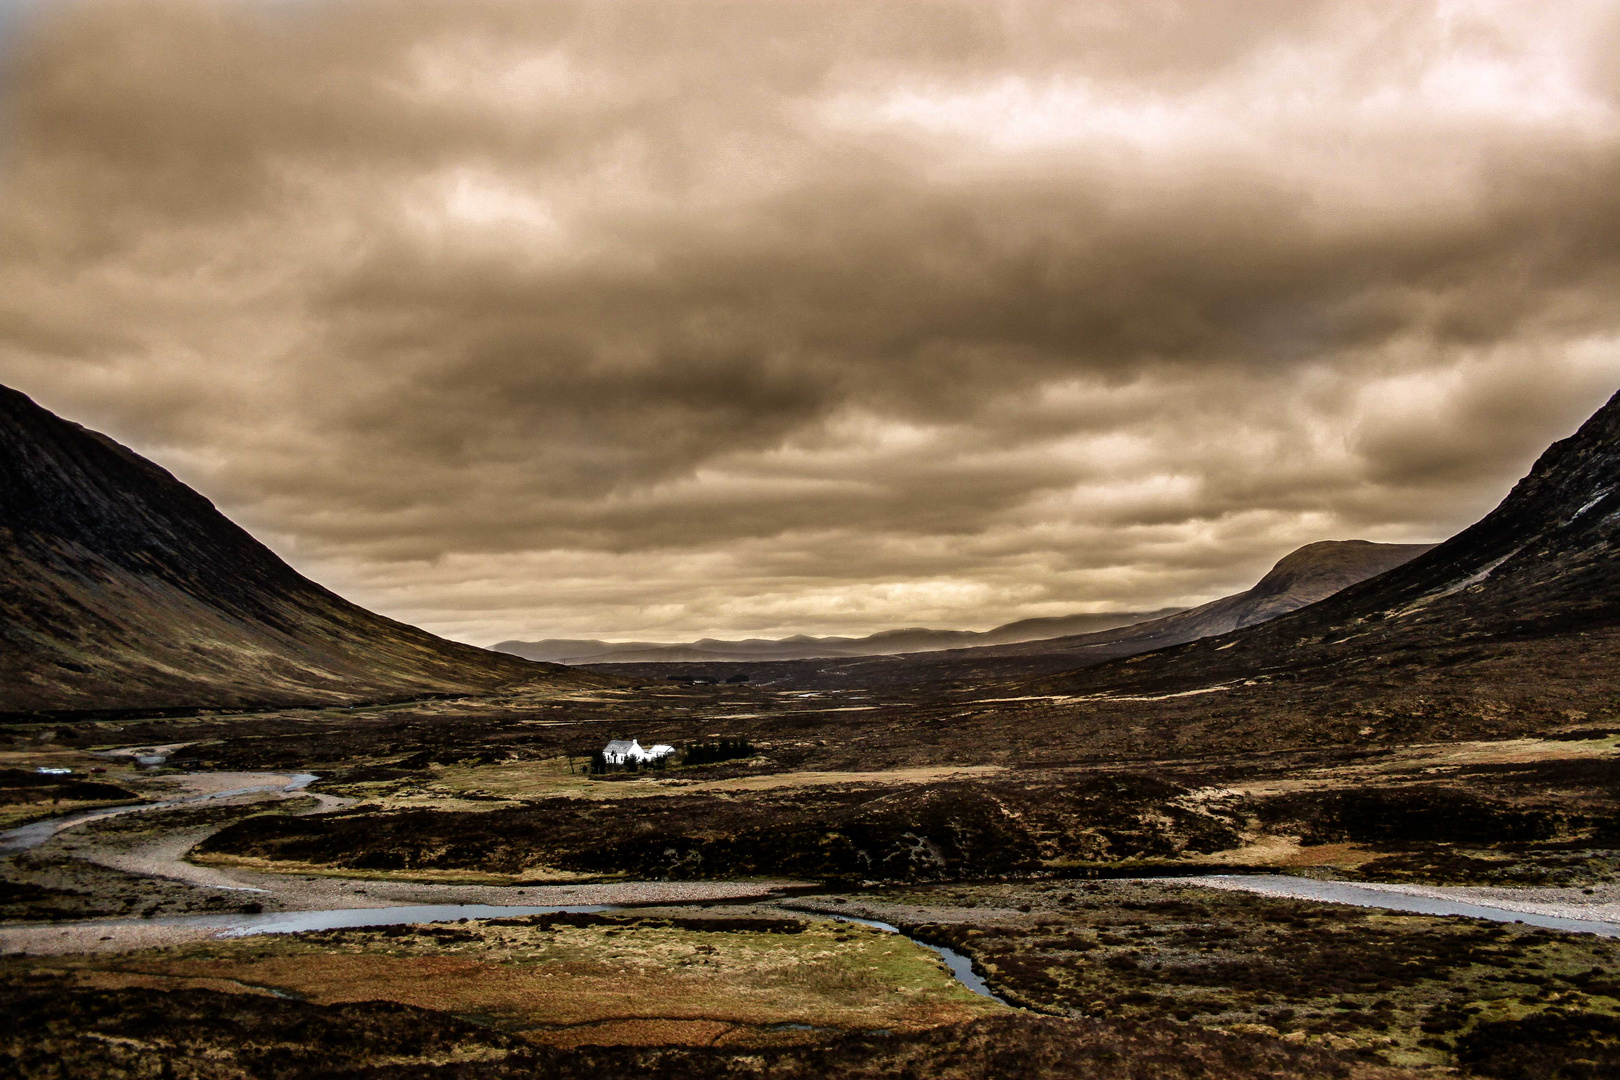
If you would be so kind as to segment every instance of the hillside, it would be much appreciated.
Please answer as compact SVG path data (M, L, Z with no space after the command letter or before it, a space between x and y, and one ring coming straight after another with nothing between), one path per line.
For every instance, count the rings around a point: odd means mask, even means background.
M57 417L14 390L0 389L0 711L129 709L371 701L434 694L481 692L526 683L582 683L599 679L453 642L364 610L306 579L172 475L112 440Z
M1286 671L1293 677L1341 671L1350 664L1389 664L1393 655L1443 647L1454 649L1438 666L1467 661L1466 645L1543 644L1584 650L1583 635L1604 634L1620 625L1620 494L1620 397L1618 393L1569 438L1553 444L1495 510L1471 527L1405 565L1337 593L1325 601L1274 622L1139 658L1128 667L1110 665L1056 680L1064 685L1130 688L1193 685Z
M972 650L977 655L1065 654L1094 663L1115 657L1134 655L1263 623L1320 601L1348 587L1410 561L1431 549L1432 545L1379 544L1361 540L1323 541L1303 546L1281 559L1254 587L1178 613L1107 632L1068 636L1019 645Z

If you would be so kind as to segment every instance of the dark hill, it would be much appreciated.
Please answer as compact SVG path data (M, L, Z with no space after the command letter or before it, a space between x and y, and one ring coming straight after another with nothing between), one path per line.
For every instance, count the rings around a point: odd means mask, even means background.
M55 416L13 389L0 390L0 711L83 710L354 702L448 693L484 692L515 684L551 681L582 684L588 677L446 640L364 610L306 579L172 475L112 440Z
M1283 618L1247 629L1051 679L1043 685L1066 692L1147 690L1176 692L1222 684L1311 683L1344 688L1424 684L1429 697L1495 695L1497 711L1511 708L1504 699L1522 694L1567 702L1611 695L1614 647L1620 624L1620 397L1618 393L1569 438L1553 444L1497 508L1479 522L1416 559ZM1572 719L1588 710L1565 709Z

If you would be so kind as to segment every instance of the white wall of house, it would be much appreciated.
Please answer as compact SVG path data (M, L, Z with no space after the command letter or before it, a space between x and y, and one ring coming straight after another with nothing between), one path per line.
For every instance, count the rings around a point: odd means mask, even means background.
M675 754L675 748L668 744L656 744L649 748L641 747L638 740L612 740L603 750L604 761L612 765L622 765L632 760L638 763L660 760Z

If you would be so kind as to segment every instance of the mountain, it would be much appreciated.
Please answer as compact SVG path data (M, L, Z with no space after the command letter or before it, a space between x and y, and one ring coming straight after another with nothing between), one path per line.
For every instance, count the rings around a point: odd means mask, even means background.
M494 645L493 649L534 660L570 664L690 662L746 662L889 655L1019 642L1057 636L1100 631L1162 617L1181 609L1168 608L1159 611L1088 614L1026 619L981 632L909 628L884 631L861 638L796 636L780 639L727 640L707 638L687 643L614 642L586 639L507 640Z
M1156 653L1055 678L1044 685L1071 693L1093 689L1178 691L1237 682L1340 683L1425 680L1432 693L1495 694L1499 701L1518 693L1587 701L1594 693L1608 700L1614 646L1620 637L1620 412L1618 393L1569 438L1553 444L1495 510L1479 522L1411 561L1280 619Z
M1264 622L1315 603L1348 586L1405 563L1429 550L1430 545L1393 545L1353 540L1313 542L1284 557L1253 588L1196 607L1096 632L1039 638L1040 630L1067 620L1029 620L983 634L981 640L1013 627L1015 634L1031 633L1031 640L921 652L889 652L865 656L796 660L668 653L650 657L620 656L590 661L612 671L636 677L660 678L668 671L655 665L747 662L749 678L810 688L870 687L995 680L1050 674L1133 656ZM677 674L730 676L730 670L685 669Z
M970 650L976 656L1065 654L1094 664L1117 657L1130 656L1263 623L1318 602L1350 586L1401 565L1429 551L1433 545L1413 544L1383 544L1357 540L1319 542L1303 546L1283 558L1252 588L1178 613L1106 632L1062 637L1019 645Z
M356 606L303 577L171 474L103 435L63 420L14 390L0 386L0 712L347 703L437 694L483 692L520 685L577 684L602 680L443 639Z

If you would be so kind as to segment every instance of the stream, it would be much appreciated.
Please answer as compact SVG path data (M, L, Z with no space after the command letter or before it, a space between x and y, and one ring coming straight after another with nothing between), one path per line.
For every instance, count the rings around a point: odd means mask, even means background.
M285 934L362 927L459 922L563 913L585 914L635 909L626 905L499 905L469 904L428 904L274 912L178 916L141 920L142 925L159 926L164 925L214 931L214 938L237 938L265 934ZM952 949L912 938L891 923L843 915L829 915L833 921L857 923L900 936L940 956L953 977L971 992L1007 1005L973 969L970 959ZM51 924L58 927L127 925L129 920ZM679 907L685 904L674 903L654 905L660 907Z
M1324 903L1334 903L1426 915L1455 916L1538 926L1568 932L1583 932L1605 937L1620 937L1620 922L1580 919L1493 905L1487 898L1471 896L1467 899L1428 895L1422 887L1362 884L1271 874L1213 874L1175 879L1185 884ZM630 910L628 905L511 905L480 903L436 903L252 913L207 914L140 920L144 925L168 925L213 931L218 938L404 924L436 923L563 913L589 913ZM61 830L89 821L128 813L172 808L262 792L297 792L319 778L313 773L279 774L227 790L196 792L162 801L79 811L0 832L0 854L15 854L38 846ZM973 969L971 959L950 948L915 939L887 921L817 911L826 917L900 935L940 956L955 980L973 993L1006 1004ZM127 921L49 924L54 928L127 925ZM241 774L244 779L261 779L253 774ZM657 906L682 906L680 901Z
M142 921L152 925L170 925L212 930L221 938L392 925L454 922L475 919L511 918L556 913L591 913L634 910L627 905L508 905L467 903L463 904L426 904L254 913L179 916ZM1452 899L1432 897L1342 882L1277 875L1213 875L1178 880L1204 887L1327 903L1335 903L1430 915L1467 917L1499 922L1513 922L1570 932L1583 932L1605 937L1620 937L1620 923L1559 917ZM912 937L893 924L879 920L840 914L820 913L833 920L859 924L898 935L939 955L954 978L972 993L1006 1004L973 969L971 960L955 950ZM657 906L685 906L674 902Z
M1417 892L1397 891L1398 887L1354 884L1345 882L1278 875L1214 875L1178 878L1174 880L1204 887L1320 902L1377 908L1417 914L1466 917L1499 922L1514 922L1571 932L1583 932L1605 937L1620 937L1620 924L1605 921L1565 918L1483 903L1423 895Z
M964 987L977 994L994 1000L1004 1005L1011 1004L992 991L984 979L973 969L971 959L948 947L937 945L909 936L892 924L882 921L844 915L833 915L836 921L858 923L890 933L900 934L914 943L930 950L941 956L950 972Z
M38 821L0 833L0 854L12 854L39 846L60 831L86 822L130 813L166 809L267 791L294 792L302 789L319 778L316 774L298 773L290 776L276 775L272 780L226 790L200 793L165 800L83 810Z
M441 923L562 913L591 913L634 910L645 905L510 905L465 903L461 904L422 904L254 913L204 914L140 920L143 925L167 925L213 931L215 937L226 938L406 924ZM1539 926L1569 932L1584 932L1606 937L1620 937L1620 923L1565 918L1452 899L1424 896L1350 883L1276 875L1211 875L1178 880L1204 887L1421 914L1466 917ZM832 920L859 924L902 936L940 956L952 976L970 992L1006 1004L974 969L970 959L955 950L912 937L893 924L879 920L832 913L819 913ZM53 928L129 925L127 920L51 924ZM659 907L686 906L676 901Z
M216 937L233 938L265 934L294 933L364 927L452 922L563 913L592 913L624 909L615 905L501 905L479 904L423 904L368 908L349 908L245 914L179 916L148 920L152 924L182 926L217 930Z
M592 913L630 910L621 905L528 906L473 904L442 904L250 914L184 916L152 922L218 929L217 937L230 938L273 933L292 933L343 928L464 921L470 919L508 918L555 913ZM899 935L939 955L957 981L974 993L1006 1004L973 969L971 960L953 949L914 939L889 922L834 914L834 921L856 923Z

